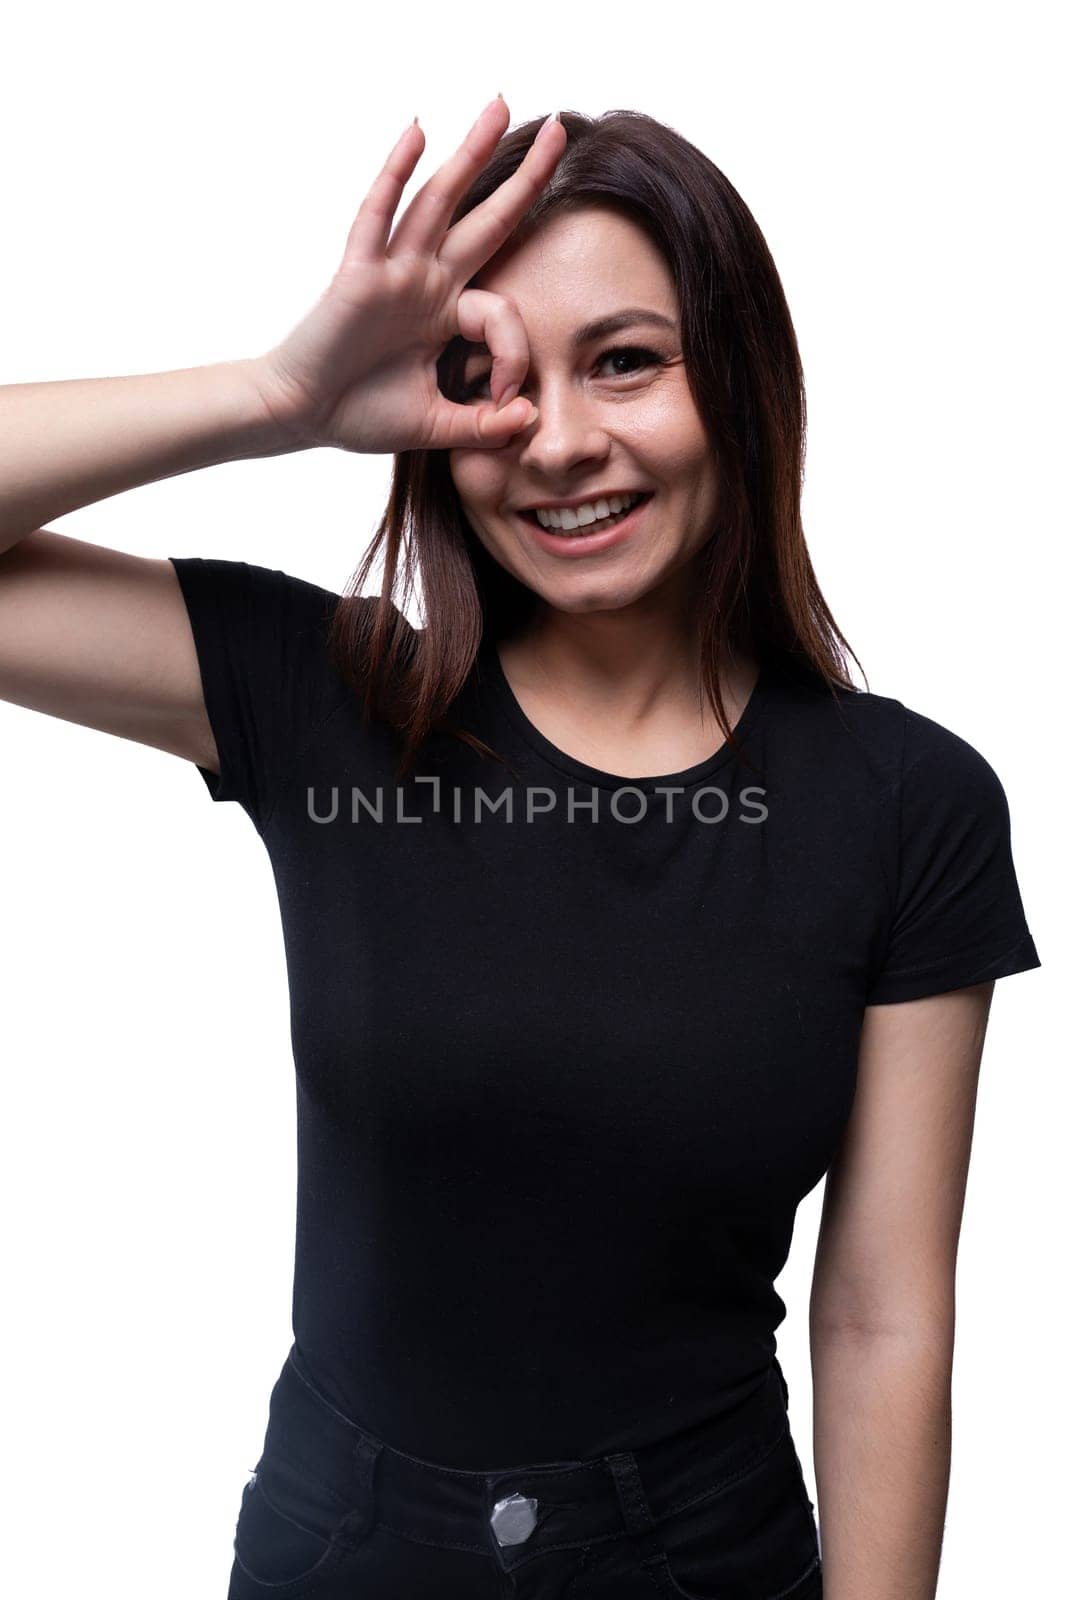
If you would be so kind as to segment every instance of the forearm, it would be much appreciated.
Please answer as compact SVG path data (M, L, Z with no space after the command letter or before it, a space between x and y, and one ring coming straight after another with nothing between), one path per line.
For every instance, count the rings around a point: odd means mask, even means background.
M811 1335L814 1390L814 1454L824 1578L824 1600L935 1600L950 1472L952 1331L940 1328L935 1334L871 1334L831 1331Z
M255 361L234 361L153 374L8 385L0 387L0 552L29 533L77 509L140 485L225 461L287 452L297 448L273 420L259 393Z

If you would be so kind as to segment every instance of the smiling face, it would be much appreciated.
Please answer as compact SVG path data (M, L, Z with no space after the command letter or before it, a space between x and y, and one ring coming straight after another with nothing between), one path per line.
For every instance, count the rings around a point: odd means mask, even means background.
M651 607L683 611L692 589L691 563L712 532L718 485L707 436L690 390L682 355L676 294L667 264L642 230L627 218L602 206L556 214L521 243L503 249L476 277L476 287L507 295L518 308L528 335L530 361L520 393L539 407L539 415L504 447L455 449L448 453L453 480L471 528L495 560L551 607L572 614ZM522 509L548 502L598 501L605 493L638 491L653 497L613 535L605 533L589 544L540 533ZM471 347L463 364L460 397L471 404L489 402L490 354ZM667 320L670 326L638 316L626 327L573 344L582 326L636 308Z

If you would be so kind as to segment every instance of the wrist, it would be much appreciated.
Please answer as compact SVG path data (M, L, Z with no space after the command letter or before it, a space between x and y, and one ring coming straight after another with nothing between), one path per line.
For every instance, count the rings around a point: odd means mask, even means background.
M232 363L241 369L249 397L251 436L263 446L256 454L270 455L307 450L315 447L316 441L308 436L304 407L301 398L287 389L280 380L267 355Z

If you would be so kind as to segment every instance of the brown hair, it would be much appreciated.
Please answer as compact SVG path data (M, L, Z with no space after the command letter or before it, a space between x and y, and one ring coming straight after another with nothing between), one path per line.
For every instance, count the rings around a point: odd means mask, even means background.
M797 340L781 282L763 234L741 196L709 158L674 130L636 110L612 110L597 118L562 111L568 144L550 179L506 242L508 250L557 212L593 205L611 207L641 228L669 265L677 294L687 380L713 446L720 484L716 526L699 557L700 591L697 600L704 685L721 727L729 725L721 693L720 664L738 648L795 679L831 690L856 688L845 668L844 650L859 663L829 611L814 574L799 514L806 438L806 398ZM454 725L447 713L474 666L483 635L498 639L520 628L540 599L488 554L466 519L450 474L447 450L421 450L396 454L389 500L373 541L334 612L328 640L333 663L364 704L366 715L380 716L404 736L400 773L409 771L425 738L439 730L454 734L484 754L501 759L479 739ZM519 165L544 119L534 119L508 131L453 213L450 226L487 198ZM437 361L440 392L455 399L464 341L453 339ZM414 630L403 615L418 568L426 625ZM359 593L384 544L383 594L375 601ZM403 550L401 599L392 597Z

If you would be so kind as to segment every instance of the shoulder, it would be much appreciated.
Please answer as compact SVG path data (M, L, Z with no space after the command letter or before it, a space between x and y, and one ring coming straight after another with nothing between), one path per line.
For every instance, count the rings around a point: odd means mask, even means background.
M901 784L911 788L926 783L951 791L994 793L1000 788L1000 781L990 762L972 742L934 717L894 697L856 693L849 708L853 721L871 746L877 748L892 763Z
M780 678L774 688L787 714L784 721L794 727L798 740L814 740L821 760L837 754L842 760L858 759L882 778L899 783L938 778L943 785L999 787L998 777L986 757L967 739L932 716L895 697L854 688L841 689Z
M235 620L240 617L275 624L287 629L308 627L326 631L340 606L347 620L372 619L382 603L382 596L348 595L285 570L242 560L210 557L173 557L169 557L188 601L226 613ZM389 621L410 628L404 613L390 600L385 603Z
M303 609L310 614L331 612L340 597L334 591L280 569L236 559L195 556L170 556L170 561L186 594L203 596L231 606L287 606L293 610Z
M325 609L335 605L341 597L336 591L273 566L263 566L255 562L240 562L215 555L171 555L170 560L181 579L189 578L201 586L211 586L221 594L278 599L291 596L294 602Z

